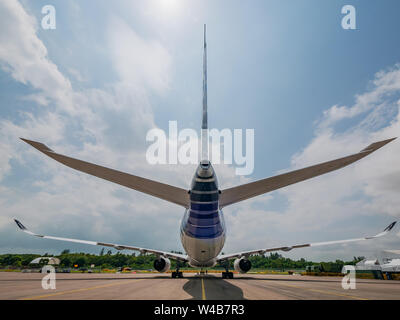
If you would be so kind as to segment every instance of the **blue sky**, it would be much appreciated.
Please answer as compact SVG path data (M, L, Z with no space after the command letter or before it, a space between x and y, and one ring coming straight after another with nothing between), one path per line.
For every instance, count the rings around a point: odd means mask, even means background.
M101 249L28 238L17 232L11 217L18 217L35 231L83 239L123 243L169 250L181 249L177 230L183 213L178 207L73 171L49 160L17 139L21 136L46 142L51 148L104 165L187 188L194 166L149 166L145 161L146 132L155 126L167 130L169 120L177 120L180 128L199 128L201 119L202 53L202 25L207 24L208 53L209 125L215 128L250 128L255 130L255 171L250 177L235 177L233 167L218 167L219 182L225 187L273 175L280 171L302 167L356 152L373 141L399 135L398 116L400 85L400 48L398 40L400 3L393 1L187 1L174 0L116 1L111 5L109 1L27 1L5 0L0 6L0 210L0 252L57 252L65 248L97 252ZM398 217L400 171L395 160L400 151L399 143L395 141L369 158L346 169L226 208L225 213L229 235L224 252L283 244L331 240L374 233ZM344 258L378 253L382 248L398 249L399 238L395 230L393 235L376 243L324 249L305 249L286 256L317 259ZM57 30L43 30L40 26L42 6L56 6ZM343 30L341 8L347 4L355 5L357 16L357 30Z

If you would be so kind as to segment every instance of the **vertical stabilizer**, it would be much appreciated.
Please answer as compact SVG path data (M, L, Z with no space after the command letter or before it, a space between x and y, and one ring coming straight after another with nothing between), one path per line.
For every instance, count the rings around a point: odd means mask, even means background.
M208 126L207 103L207 55L206 32L206 25L204 25L204 44L203 67L203 107L202 120L201 141L202 145L201 152L202 159L200 160L208 160L209 151L208 134Z

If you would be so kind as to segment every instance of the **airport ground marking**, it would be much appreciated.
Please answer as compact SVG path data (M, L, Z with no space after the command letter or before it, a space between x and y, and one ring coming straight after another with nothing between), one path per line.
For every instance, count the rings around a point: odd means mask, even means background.
M329 291L313 289L308 289L308 290L316 292L329 294L334 295L340 296L347 297L358 300L370 300L367 298L359 297L350 295L337 293Z
M364 298L350 295L337 293L332 291L321 290L317 289L306 288L298 286L285 284L283 283L279 283L284 286L297 288L315 292L322 293L330 295L340 296L342 297L346 297L358 300L369 300L368 298Z
M133 280L117 282L118 283L107 284L95 286L87 288L85 288L70 290L63 291L50 294L35 296L23 298L18 299L21 300L36 300L44 298L62 295L67 294L80 292L85 291L93 290L97 289L110 287L118 285L126 284L134 282L138 282L146 279L133 279Z
M205 290L203 278L201 278L202 292L202 300L206 300Z

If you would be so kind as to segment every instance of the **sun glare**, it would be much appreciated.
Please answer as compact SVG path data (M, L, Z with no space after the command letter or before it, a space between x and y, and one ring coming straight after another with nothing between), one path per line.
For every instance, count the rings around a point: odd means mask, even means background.
M179 14L182 8L182 0L155 0L154 2L154 6L157 7L158 11L165 14L171 15L175 15Z

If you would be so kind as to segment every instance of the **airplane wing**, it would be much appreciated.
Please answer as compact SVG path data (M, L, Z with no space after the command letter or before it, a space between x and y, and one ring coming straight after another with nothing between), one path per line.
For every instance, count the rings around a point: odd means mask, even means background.
M393 228L397 222L396 221L392 223L381 232L373 236L366 237L362 238L357 238L344 240L340 240L324 242L312 243L296 245L264 249L254 250L241 252L225 255L221 255L217 257L217 261L219 262L235 258L247 257L251 255L259 254L263 254L268 252L283 251L287 252L293 249L303 248L308 247L314 247L328 245L349 243L350 242L354 242L375 239L384 236L390 232Z
M221 191L220 198L220 208L272 191L289 185L315 177L347 166L365 157L397 138L394 138L374 143L357 153L349 156L315 165L305 168L282 174L272 177L250 183L227 189Z
M84 240L75 239L58 237L42 235L34 233L30 231L18 220L14 219L19 229L28 234L34 236L41 238L48 239L63 241L92 245L101 246L111 247L118 250L128 250L139 251L142 253L150 253L162 256L176 260L182 261L186 262L188 259L187 255L173 253L162 251L131 246L99 242Z
M138 191L160 198L187 208L189 207L189 196L188 191L177 187L143 178L119 171L69 157L55 152L42 143L20 138L25 142L29 144L41 152L59 162L67 166L82 172L110 181Z
M383 250L386 252L395 254L399 254L400 256L400 250Z

